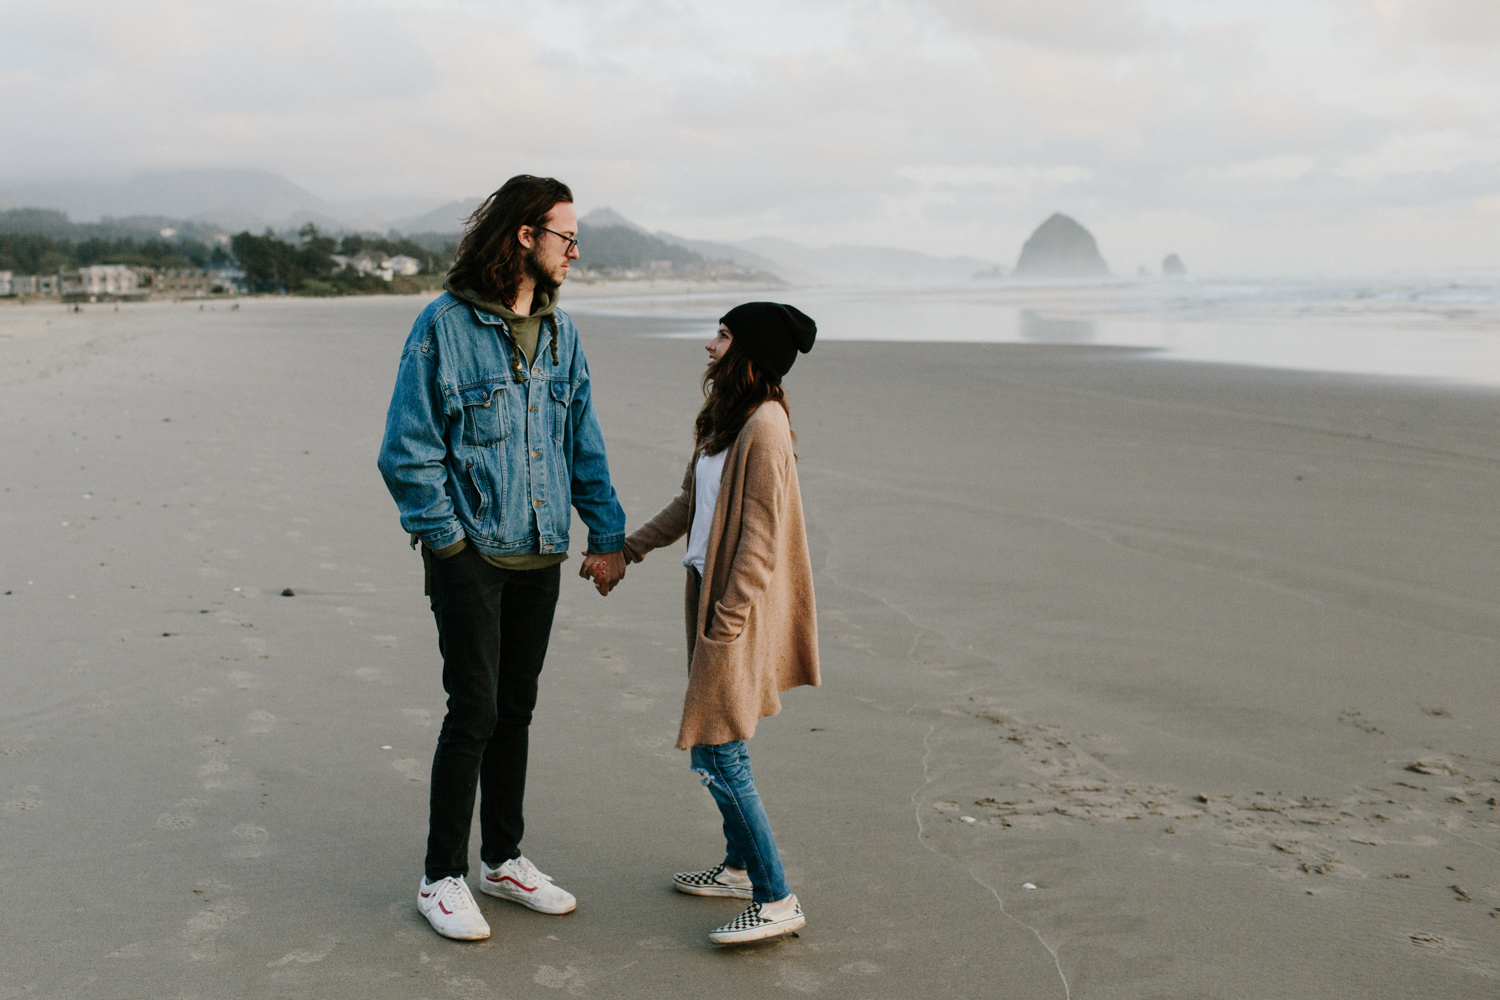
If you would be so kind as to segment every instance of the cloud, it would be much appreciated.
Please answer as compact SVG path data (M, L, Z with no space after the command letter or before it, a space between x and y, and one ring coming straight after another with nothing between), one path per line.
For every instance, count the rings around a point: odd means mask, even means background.
M1106 229L1162 218L1199 239L1231 233L1263 215L1369 234L1368 212L1490 206L1500 157L1500 8L1487 0L1265 0L1204 4L1190 0L762 0L601 0L240 2L168 0L126 5L70 0L38 6L0 0L0 133L28 140L0 144L0 181L78 176L112 179L135 170L187 166L255 167L280 172L334 203L404 195L441 200L491 190L514 171L553 173L569 181L585 205L610 204L652 226L723 239L769 232L818 243L887 242L946 252L957 241L976 254L1007 260L1032 226L1058 208ZM1387 238L1393 261L1413 243L1393 230Z

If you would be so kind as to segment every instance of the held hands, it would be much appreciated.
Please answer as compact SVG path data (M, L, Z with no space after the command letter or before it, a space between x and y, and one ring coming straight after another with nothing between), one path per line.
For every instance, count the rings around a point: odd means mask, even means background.
M591 553L584 551L579 572L580 577L591 580L600 594L605 597L626 574L626 561L622 551L600 554Z

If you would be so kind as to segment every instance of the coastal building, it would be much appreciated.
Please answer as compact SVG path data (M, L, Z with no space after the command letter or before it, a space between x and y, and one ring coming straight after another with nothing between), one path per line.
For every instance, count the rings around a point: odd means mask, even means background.
M407 255L396 255L387 259L386 266L395 274L406 276L414 276L422 270L422 263L418 260Z
M348 260L348 266L353 267L357 273L364 274L375 273L386 268L387 255L379 251L363 250Z
M222 285L213 274L204 269L163 269L150 276L151 291L156 294L178 297L195 296L203 296L223 291Z
M0 297L8 297L14 294L11 290L12 276L12 271L0 271Z
M56 296L58 292L59 277L55 275L17 275L11 274L8 280L9 291L5 294L12 296L35 295L47 295Z
M236 267L224 267L210 272L214 280L214 285L212 290L216 293L229 294L249 294L249 288L247 273L243 269Z
M150 291L150 287L142 282L142 273L139 269L126 265L115 264L111 265L93 265L60 274L60 295L66 299L133 298L146 296Z

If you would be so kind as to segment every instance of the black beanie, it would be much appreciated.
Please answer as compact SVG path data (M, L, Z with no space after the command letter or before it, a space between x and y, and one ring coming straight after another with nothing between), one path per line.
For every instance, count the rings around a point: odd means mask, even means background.
M770 302L751 302L734 307L719 320L728 328L734 343L777 385L791 368L798 352L807 353L812 349L816 333L816 323L794 306Z

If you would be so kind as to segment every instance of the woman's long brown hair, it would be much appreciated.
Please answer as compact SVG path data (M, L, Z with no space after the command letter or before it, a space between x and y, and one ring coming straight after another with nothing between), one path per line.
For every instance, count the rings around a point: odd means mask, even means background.
M722 358L707 367L702 382L705 401L695 420L695 445L699 455L716 455L733 443L749 417L759 405L765 402L776 402L790 416L789 408L782 389L758 371L747 354L731 339L730 346Z

